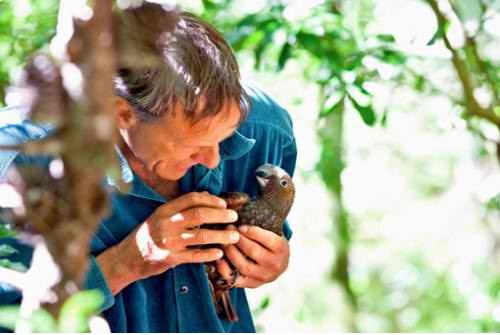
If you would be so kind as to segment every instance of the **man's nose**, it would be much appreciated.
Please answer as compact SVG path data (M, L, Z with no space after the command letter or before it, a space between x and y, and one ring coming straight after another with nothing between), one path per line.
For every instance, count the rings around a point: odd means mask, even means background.
M212 146L202 147L202 148L199 153L197 153L195 157L193 157L194 160L210 169L217 167L220 161L219 149L219 145L214 145Z

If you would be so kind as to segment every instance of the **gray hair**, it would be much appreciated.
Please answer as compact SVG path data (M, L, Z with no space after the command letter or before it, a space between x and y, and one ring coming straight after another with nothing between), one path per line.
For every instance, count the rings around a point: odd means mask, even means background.
M238 65L232 49L217 30L209 24L189 13L180 12L174 30L161 34L157 41L156 46L157 51L162 60L159 66L144 68L120 68L115 77L115 84L117 95L123 97L130 103L141 120L147 122L153 121L165 115L174 115L175 106L179 103L185 116L190 119L193 123L207 117L212 117L225 110L228 104L238 104L241 112L241 121L245 118L250 108L250 100L240 82L240 75Z

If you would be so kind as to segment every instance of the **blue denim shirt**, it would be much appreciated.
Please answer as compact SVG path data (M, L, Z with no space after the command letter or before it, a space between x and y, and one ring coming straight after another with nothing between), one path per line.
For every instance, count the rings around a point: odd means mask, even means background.
M117 192L114 181L108 177L108 184L112 186L109 193L112 208L111 215L102 221L91 242L91 252L85 286L89 289L99 289L106 299L101 311L108 322L113 332L251 332L255 331L244 289L232 289L231 297L240 319L237 323L231 324L219 319L213 305L204 266L200 264L184 264L157 275L132 283L113 297L95 258L100 253L121 241L152 214L156 208L167 202L165 198L149 187L132 171L124 157L120 154L123 181L133 184L128 194ZM246 87L253 101L251 112L235 134L220 144L221 163L214 169L208 169L201 165L197 165L190 169L180 182L180 188L183 193L194 191L208 191L213 194L229 191L243 191L255 197L257 190L254 172L260 164L269 163L280 166L293 176L296 160L296 148L291 119L286 111L254 85ZM53 127L33 124L27 120L19 123L0 127L0 145L14 144L42 138L51 132ZM33 158L14 152L0 151L0 176L4 175L10 164L33 164ZM10 287L0 283L0 304L17 303L21 296ZM21 252L12 259L28 264L31 257L31 248L19 244L13 239L2 239L0 244L5 242L15 245ZM290 239L291 231L287 223L285 227L285 236ZM3 113L13 113L8 110Z

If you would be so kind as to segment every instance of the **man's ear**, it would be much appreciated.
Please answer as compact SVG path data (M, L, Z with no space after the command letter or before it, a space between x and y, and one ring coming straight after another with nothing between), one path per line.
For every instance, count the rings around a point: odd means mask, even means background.
M128 101L121 97L114 97L114 112L115 120L116 124L119 129L128 129L136 124L138 120L136 115Z

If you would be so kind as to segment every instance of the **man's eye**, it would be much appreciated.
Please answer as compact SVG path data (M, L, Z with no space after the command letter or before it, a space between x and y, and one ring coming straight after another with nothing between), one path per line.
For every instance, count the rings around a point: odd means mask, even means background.
M288 181L286 179L282 179L280 182L281 186L286 187L288 186Z

